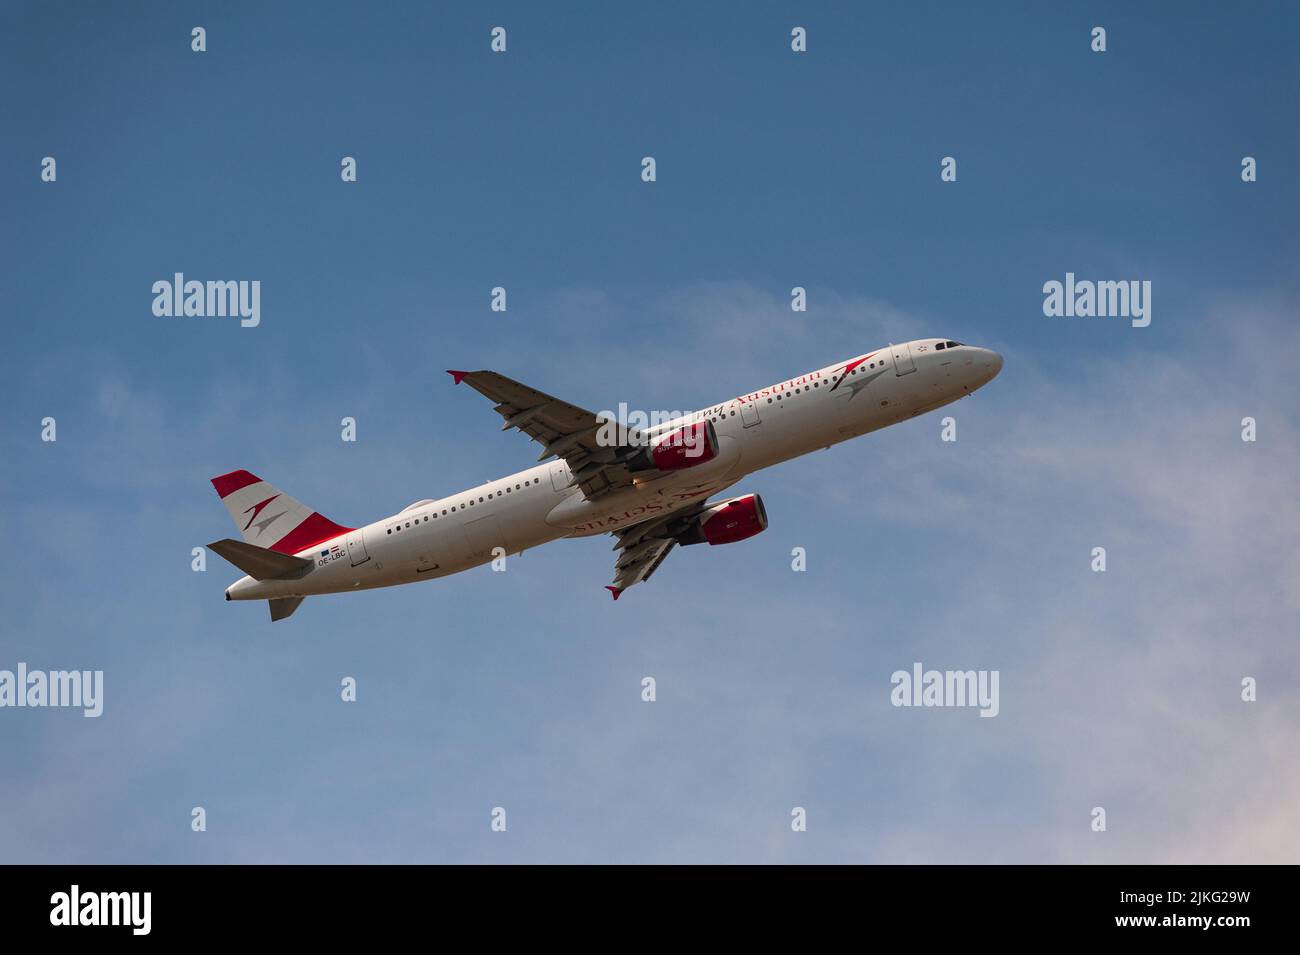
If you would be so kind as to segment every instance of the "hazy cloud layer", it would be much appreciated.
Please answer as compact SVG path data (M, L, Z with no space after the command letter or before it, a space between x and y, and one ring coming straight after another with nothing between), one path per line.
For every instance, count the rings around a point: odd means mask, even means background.
M767 498L773 529L747 544L677 553L652 584L613 606L603 594L612 556L601 541L560 542L517 559L505 575L483 571L406 590L310 601L291 622L270 627L262 608L220 603L222 583L237 575L214 556L207 575L188 571L187 547L227 533L218 503L185 463L194 451L237 443L238 423L214 414L198 427L113 375L92 389L91 442L59 444L79 482L131 434L153 473L149 482L107 481L112 500L87 506L41 496L13 524L37 559L8 578L6 602L28 626L5 641L6 661L105 668L108 701L99 721L61 712L6 712L19 767L0 789L6 817L25 820L5 835L4 856L21 860L451 860L1288 861L1300 848L1296 821L1297 673L1289 642L1296 614L1297 430L1291 383L1262 373L1267 360L1249 344L1262 335L1284 347L1294 338L1275 306L1233 304L1234 344L1209 335L1186 353L1158 357L1136 350L1096 364L1068 387L1053 382L1053 359L1014 355L994 385L950 409L745 480ZM685 290L654 306L683 320L751 307L749 361L758 380L781 377L783 354L808 332L758 290L731 282ZM1001 670L1001 715L890 707L890 674L917 660L934 667ZM848 301L830 314L827 340L870 339L889 307ZM285 434L280 471L302 473L314 443L295 435L296 410L282 409L260 423ZM455 440L527 448L497 431L487 407L467 401ZM1242 369L1240 393L1200 387L1211 362ZM399 482L440 494L401 453L383 459ZM494 838L485 815L493 804L508 807L511 833ZM108 566L85 554L85 535L115 543ZM337 703L339 677L358 676L360 703ZM188 833L190 806L209 809L210 832ZM659 681L658 703L639 701L639 680L649 673ZM1240 417L1258 417L1261 441L1240 442ZM809 809L809 833L789 833L789 810ZM789 572L790 547L808 548L808 573ZM957 418L959 441L937 440L942 414ZM1259 680L1260 702L1239 701L1241 677ZM1109 832L1088 831L1092 806L1107 808ZM1092 546L1108 548L1107 573L1088 570ZM40 569L61 561L68 574L54 581Z

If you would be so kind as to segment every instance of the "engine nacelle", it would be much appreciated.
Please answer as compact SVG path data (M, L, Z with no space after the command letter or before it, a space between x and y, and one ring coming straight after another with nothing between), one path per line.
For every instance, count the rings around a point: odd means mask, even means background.
M654 440L641 455L641 466L664 472L677 471L697 466L715 459L719 452L719 443L713 423L706 419L675 430Z
M734 543L754 536L766 529L768 525L766 511L760 496L756 494L749 494L715 504L702 513L688 531L679 538L680 543L686 545L705 542L711 545Z

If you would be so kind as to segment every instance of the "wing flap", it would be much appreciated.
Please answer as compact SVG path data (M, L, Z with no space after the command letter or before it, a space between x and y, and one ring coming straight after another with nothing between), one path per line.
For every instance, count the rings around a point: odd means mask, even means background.
M632 485L632 474L621 462L624 449L600 444L598 438L603 422L596 414L492 371L449 371L457 384L463 382L494 402L494 409L503 419L503 430L517 429L543 446L538 461L554 456L564 459L572 473L571 486L577 486L589 500L612 489Z
M679 542L678 537L707 506L707 502L701 501L665 517L652 519L613 532L616 539L615 549L619 551L615 567L615 579L609 589L615 600L629 587L649 580Z

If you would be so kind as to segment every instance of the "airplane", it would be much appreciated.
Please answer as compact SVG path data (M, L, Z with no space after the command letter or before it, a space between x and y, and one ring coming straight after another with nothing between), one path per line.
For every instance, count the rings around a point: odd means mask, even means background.
M879 349L666 421L629 428L491 371L449 371L455 384L464 383L491 400L504 421L502 430L518 429L543 446L537 466L440 499L419 500L393 515L358 528L339 525L244 469L211 479L243 538L217 540L208 547L247 574L225 590L226 600L268 600L272 622L289 617L307 596L352 592L443 577L559 539L613 534L618 553L610 591L615 601L630 587L649 580L676 545L735 543L767 529L767 512L758 493L708 500L759 470L918 416L967 396L993 379L1004 365L997 352L947 339L921 339Z

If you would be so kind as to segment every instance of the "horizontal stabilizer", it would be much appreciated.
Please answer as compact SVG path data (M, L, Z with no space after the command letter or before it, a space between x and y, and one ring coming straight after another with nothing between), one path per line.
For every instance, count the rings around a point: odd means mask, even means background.
M311 560L281 553L251 544L227 538L208 545L210 549L256 580L276 579L286 577L311 566ZM284 615L292 612L291 607Z
M297 597L275 598L268 600L271 618L273 622L289 617L295 611L305 598L300 596Z

